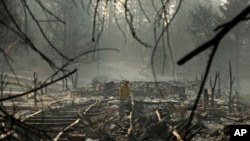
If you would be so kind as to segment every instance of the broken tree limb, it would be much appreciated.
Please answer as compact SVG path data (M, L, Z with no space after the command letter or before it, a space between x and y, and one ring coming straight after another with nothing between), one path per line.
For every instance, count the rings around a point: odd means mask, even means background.
M134 100L134 103L136 103L148 105L155 105L167 103L177 103L180 101L172 100L168 100L160 101L162 100L158 101L148 101Z
M88 116L87 118L87 112L97 104L100 102L97 100L96 101L96 102L92 104L88 107L86 108L88 109L83 110L79 110L78 113L78 117L79 115L80 119L84 120L83 121L82 120L83 124L88 125L90 125L92 122Z
M183 141L180 135L177 131L178 130L174 130L173 129L172 134L176 137L177 141Z
M63 133L64 132L70 128L78 123L81 119L79 118L77 119L72 123L68 126L63 129L63 130L59 132L55 138L54 137L53 141L57 141Z
M130 128L129 126L127 134L130 135L133 128L132 121L132 112L130 112L129 116L128 116L130 124Z
M161 118L161 116L158 109L155 111L155 112L157 116L159 123L162 119Z
M12 129L11 131L7 131L6 133L0 135L0 140L2 140L9 136L10 135L14 133L15 133Z
M97 100L96 101L96 102L88 107L86 110L84 110L83 114L86 115L88 111L98 103L101 101Z
M187 140L191 140L203 127L199 127L199 128L192 132L192 134L188 135L187 134L187 138L186 136Z
M133 127L132 121L133 123L132 119L133 111L134 102L131 96L131 109L130 113L128 117L129 118L130 126L128 129L128 132L127 132L130 137Z

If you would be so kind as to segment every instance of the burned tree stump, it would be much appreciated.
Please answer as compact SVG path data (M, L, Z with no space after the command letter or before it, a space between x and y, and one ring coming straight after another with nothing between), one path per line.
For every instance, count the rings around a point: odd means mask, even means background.
M34 89L36 89L38 85L38 78L36 72L34 72L34 78L33 82L34 86ZM37 91L34 91L34 97L33 95L34 99L34 105L37 106Z
M204 91L203 104L203 110L206 111L207 109L208 104L209 102L208 89L205 89Z

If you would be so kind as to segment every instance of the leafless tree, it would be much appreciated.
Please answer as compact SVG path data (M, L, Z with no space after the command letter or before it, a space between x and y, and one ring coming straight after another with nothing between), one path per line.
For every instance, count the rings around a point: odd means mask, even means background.
M214 109L214 105L215 91L217 83L218 80L220 76L220 72L216 72L215 76L214 77L214 83L212 83L212 77L211 75L210 80L211 94L211 103L212 109Z

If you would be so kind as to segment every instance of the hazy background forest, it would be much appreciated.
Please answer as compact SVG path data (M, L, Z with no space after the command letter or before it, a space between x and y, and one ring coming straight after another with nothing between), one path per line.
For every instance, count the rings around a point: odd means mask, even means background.
M46 138L55 140L70 138L73 133L77 133L80 138L93 137L104 140L120 140L119 138L132 140L155 139L170 140L174 138L178 140L188 140L200 138L211 140L216 140L217 136L222 139L230 138L226 130L226 126L238 122L247 123L249 119L249 89L250 76L248 72L250 68L249 61L250 49L248 48L250 33L249 11L250 12L249 0L106 0L0 0L0 105L0 127L1 139L7 138L11 139L36 140ZM126 99L122 99L122 95L126 95ZM125 128L125 134L121 134ZM68 119L64 117L67 113Z
M134 80L154 80L151 68L151 59L153 59L155 72L158 80L193 80L200 77L204 72L210 52L209 50L197 56L183 66L175 65L178 60L192 50L215 35L214 29L218 26L230 20L243 9L249 3L248 0L223 0L219 1L215 0L209 0L181 1L182 5L174 19L171 19L177 8L180 2L178 1L128 1L128 7L132 16L130 17L124 13L123 0L114 2L100 1L97 10L95 1L68 0L57 0L53 1L43 0L27 0L25 1L4 1L7 7L20 29L32 42L36 49L46 56L57 66L61 66L67 62L67 58L73 58L89 50L111 48L119 50L119 52L107 50L89 53L78 58L65 67L66 70L78 69L79 82L79 86L85 85L91 80L96 77L102 79L119 81L123 79ZM13 75L12 68L16 74L25 77L32 77L33 72L37 72L40 79L45 80L55 71L55 67L49 63L23 39L5 25L7 25L17 31L17 28L8 14L1 3L1 33L0 38L1 46L1 63L0 71ZM228 85L229 69L228 65L230 61L232 62L233 74L236 78L237 85L235 86L238 90L247 91L250 77L248 72L249 68L249 48L247 48L249 41L249 21L239 23L223 40L217 52L211 70L210 74L220 71L222 80L224 85ZM168 29L164 34L156 46L156 41L166 25ZM159 10L164 2L168 4L165 13ZM156 47L155 52L155 56L152 58L153 47ZM59 75L65 74L65 72L60 72ZM163 13L159 16L159 11Z

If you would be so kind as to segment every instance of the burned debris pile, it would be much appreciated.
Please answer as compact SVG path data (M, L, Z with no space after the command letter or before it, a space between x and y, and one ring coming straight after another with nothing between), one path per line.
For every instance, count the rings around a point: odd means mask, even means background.
M41 139L48 140L69 140L74 141L79 140L122 141L132 140L130 141L153 140L161 141L166 140L180 141L185 140L195 141L204 140L228 140L228 125L235 124L249 123L248 114L241 110L242 104L233 103L234 112L229 112L227 108L227 100L215 97L212 107L209 91L205 89L204 94L200 102L190 125L189 118L196 94L194 86L189 83L175 82L143 82L129 82L130 99L125 100L121 100L119 96L119 91L120 83L101 81L96 79L92 81L90 86L76 89L70 91L58 93L49 93L45 95L41 95L37 102L39 106L39 100L44 102L43 106L30 107L17 118L18 124L12 124L12 121L6 117L1 113L2 128L1 133L1 139L22 140L26 140L28 136L30 140L37 140ZM44 99L51 99L49 102Z

